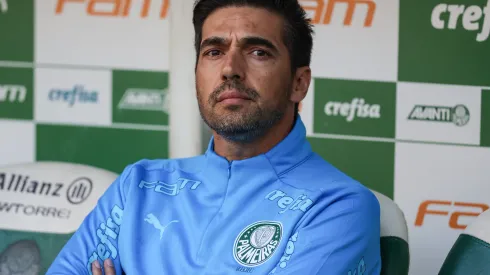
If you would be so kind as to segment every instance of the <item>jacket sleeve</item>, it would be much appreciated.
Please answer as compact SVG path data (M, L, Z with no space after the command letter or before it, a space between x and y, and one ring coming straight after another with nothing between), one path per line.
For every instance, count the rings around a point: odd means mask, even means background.
M368 189L342 198L327 206L321 206L315 210L311 208L309 216L289 238L286 248L278 264L269 274L279 275L294 274L323 275L333 274L344 275L379 275L381 268L380 243L380 208L378 200Z
M46 275L91 274L91 263L96 260L101 263L110 256L116 269L116 274L122 274L118 246L118 237L123 220L126 197L128 187L125 183L130 173L130 166L127 166L121 174L107 189L99 199L96 206L86 217L78 229L60 251L48 270Z

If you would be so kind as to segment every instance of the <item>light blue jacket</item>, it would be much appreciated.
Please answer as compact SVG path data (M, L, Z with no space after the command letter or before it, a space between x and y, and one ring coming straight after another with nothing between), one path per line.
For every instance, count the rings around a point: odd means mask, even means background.
M304 125L299 116L294 127L284 140L268 152L249 159L229 162L214 152L212 138L205 154L194 158L159 160L141 160L127 167L99 200L98 204L58 255L47 274L91 274L91 261L102 261L109 257L114 261L118 274L134 275L139 274L191 275L276 274L313 275L368 275L380 273L380 210L378 200L367 188L341 172L313 152L307 140Z

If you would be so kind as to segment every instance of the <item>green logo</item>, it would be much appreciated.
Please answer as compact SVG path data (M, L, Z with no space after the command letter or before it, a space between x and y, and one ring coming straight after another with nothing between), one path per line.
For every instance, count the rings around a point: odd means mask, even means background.
M233 251L235 259L237 262L244 266L250 267L254 267L262 264L271 258L279 245L282 238L282 226L279 222L261 221L250 225L240 232L235 241Z
M484 86L490 86L490 79L487 72L490 61L490 41L489 37L490 31L490 0L416 0L414 1L400 1L399 52L399 81Z
M314 132L319 133L364 136L384 137L393 138L395 133L396 84L392 83L363 81L357 81L330 79L315 79L314 86Z
M168 125L168 98L167 94L168 82L168 74L165 72L141 71L127 71L117 70L113 72L113 122L124 123L146 124L157 125Z
M408 117L409 120L415 120L437 122L453 123L458 126L463 126L467 124L470 118L470 114L469 110L466 106L462 105L456 105L455 107L437 106L415 105Z

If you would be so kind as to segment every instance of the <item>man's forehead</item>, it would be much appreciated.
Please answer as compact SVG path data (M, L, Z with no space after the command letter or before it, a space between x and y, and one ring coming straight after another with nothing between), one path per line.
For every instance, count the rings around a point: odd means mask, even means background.
M280 43L282 37L283 21L281 17L266 10L261 8L239 7L228 7L217 10L208 17L204 23L203 27L202 38L203 40L212 36L217 36L229 39L239 39L246 36L255 36L262 37L276 43Z

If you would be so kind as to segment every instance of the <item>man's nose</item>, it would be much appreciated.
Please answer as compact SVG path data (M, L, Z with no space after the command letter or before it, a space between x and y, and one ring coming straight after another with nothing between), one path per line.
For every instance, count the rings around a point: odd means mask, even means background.
M236 50L231 50L233 51L229 51L225 58L226 58L222 71L222 79L223 81L230 80L241 80L243 81L245 77L245 72L244 68L245 66L243 57L240 52Z

